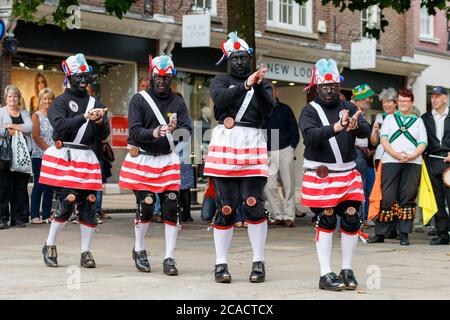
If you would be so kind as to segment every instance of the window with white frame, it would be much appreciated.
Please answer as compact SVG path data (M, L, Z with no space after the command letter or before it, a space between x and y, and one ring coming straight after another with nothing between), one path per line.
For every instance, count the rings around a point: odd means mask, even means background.
M422 7L420 11L420 37L423 38L434 38L434 17L428 14L426 7Z
M367 38L368 34L367 29L371 29L378 28L378 19L379 21L378 12L378 6L374 5L368 7L368 8L361 11L361 36Z
M312 0L308 0L304 5L300 5L293 0L267 0L267 26L270 26L305 32L312 32Z
M208 12L212 15L217 15L216 2L216 0L194 0L193 3L192 11L201 12Z

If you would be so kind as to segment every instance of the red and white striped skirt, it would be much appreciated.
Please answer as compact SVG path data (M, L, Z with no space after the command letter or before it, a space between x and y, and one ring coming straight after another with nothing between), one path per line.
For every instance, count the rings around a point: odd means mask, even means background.
M39 183L56 187L60 187L85 190L102 190L102 181L100 165L96 156L92 150L88 150L70 149L70 161L67 153L69 148L58 149L54 146L50 146L44 153L42 160L42 165L40 174Z
M358 170L354 169L353 170L340 172L330 172L326 178L320 178L315 171L306 170L303 179L301 197L301 205L308 207L321 208L334 207L346 200L361 201L365 200L361 175Z
M180 161L178 155L172 152L172 153L166 155L156 156L144 155L140 154L135 157L131 157L128 153L124 161L120 172L119 183L120 188L143 191L150 191L158 193L166 191L176 191L180 189Z
M240 177L263 176L267 177L268 173L268 159L266 138L262 130L263 129L236 126L230 129L225 128L223 125L219 125L214 128L205 163L204 172L204 176L227 177Z

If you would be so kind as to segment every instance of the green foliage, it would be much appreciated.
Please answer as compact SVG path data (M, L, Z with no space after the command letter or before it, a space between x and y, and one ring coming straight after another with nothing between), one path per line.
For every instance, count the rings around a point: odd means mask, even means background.
M389 8L394 10L401 15L409 10L413 1L407 0L322 0L322 5L324 6L330 3L341 11L348 9L353 12L356 11L361 11L373 5L377 5L381 11L380 16L380 28L367 29L369 36L379 39L381 31L382 33L389 24L382 11ZM426 7L429 14L431 15L435 15L437 10L445 10L448 22L450 19L450 7L446 0L421 0L421 7ZM301 5L305 3L309 0L294 0Z
M44 0L15 0L13 4L13 16L24 21L37 23L41 25L47 23L47 15L37 20L36 17L36 13L40 5L44 3ZM67 29L67 18L72 14L67 12L67 8L72 5L79 6L79 0L60 0L57 7L51 15L52 15L54 23L64 29ZM136 0L105 0L105 8L106 12L119 18L122 19L123 15L129 10L131 6Z

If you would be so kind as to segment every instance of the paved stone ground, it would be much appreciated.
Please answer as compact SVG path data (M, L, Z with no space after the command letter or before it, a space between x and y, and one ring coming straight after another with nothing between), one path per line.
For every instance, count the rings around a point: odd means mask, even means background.
M78 269L80 254L79 225L68 224L59 239L58 248L60 268L47 268L42 261L41 249L47 235L49 225L28 225L23 229L0 230L0 267L1 281L0 299L231 299L354 299L450 299L450 246L428 246L429 238L425 233L414 233L411 238L412 246L402 247L394 240L388 240L388 243L363 246L360 241L354 261L354 271L360 283L358 290L351 292L327 292L318 289L319 270L314 241L314 232L308 217L297 221L297 228L270 227L266 250L267 282L260 284L250 284L248 280L251 264L251 249L246 229L235 229L229 263L229 267L234 282L230 284L216 284L213 279L214 250L212 232L207 232L205 223L200 222L199 212L194 212L194 222L184 226L177 243L176 256L180 273L179 277L167 277L162 272L162 263L164 256L164 226L160 224L151 224L146 240L147 248L151 251L150 262L153 270L150 274L139 273L135 268L131 255L134 239L132 214L112 214L113 218L100 225L94 239L92 251L97 263L97 269ZM340 270L340 238L335 234L333 248L333 269L337 274ZM75 274L67 272L80 272L80 289L69 289ZM376 283L372 269L380 272L380 289L372 289Z

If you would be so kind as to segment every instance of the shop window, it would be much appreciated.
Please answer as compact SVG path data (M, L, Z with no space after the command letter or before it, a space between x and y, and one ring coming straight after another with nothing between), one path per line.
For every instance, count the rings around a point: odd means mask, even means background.
M434 38L434 17L428 14L426 7L422 7L420 11L420 38L426 38L430 39Z
M192 11L197 12L209 12L211 15L216 16L217 14L216 4L216 0L194 0L193 2Z
M293 0L267 0L267 26L277 27L292 30L304 32L312 32L312 0L307 1L304 5L300 5Z

